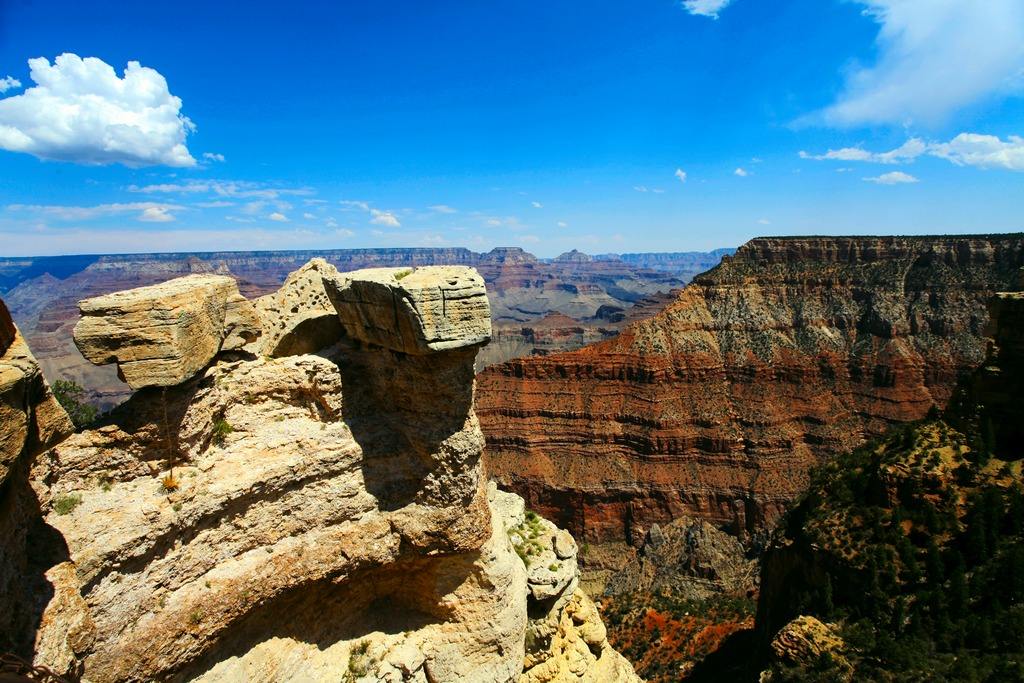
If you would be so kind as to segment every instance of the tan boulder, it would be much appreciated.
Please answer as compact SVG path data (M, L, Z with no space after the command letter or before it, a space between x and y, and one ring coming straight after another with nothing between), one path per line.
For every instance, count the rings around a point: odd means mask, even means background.
M227 338L229 348L238 348L259 335L258 320L250 302L241 297L235 281L231 277L215 275L191 275L162 283L84 300L78 303L82 316L74 331L74 341L83 355L97 366L116 362L125 381L134 389L150 386L174 386L192 377L215 357Z
M324 278L324 286L347 334L358 340L408 354L420 355L451 349L481 345L489 341L491 333L490 309L482 277L472 268L460 266L433 266L420 268L378 268L366 269Z
M260 346L262 355L280 357L314 352L335 343L344 334L338 316L324 289L324 278L337 278L339 271L323 259L317 257L289 275L280 289L273 293L254 300L255 308L262 320L264 334Z

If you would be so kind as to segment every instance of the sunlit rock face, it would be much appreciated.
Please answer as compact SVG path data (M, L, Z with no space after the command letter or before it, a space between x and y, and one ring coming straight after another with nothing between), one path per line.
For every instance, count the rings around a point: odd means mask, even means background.
M683 290L675 302L655 316L631 324L619 337L569 353L519 359L485 369L478 377L477 408L487 440L486 465L499 482L523 496L529 505L569 529L580 540L618 548L600 561L609 571L620 569L643 543L651 526L684 516L702 519L745 536L769 528L806 483L808 470L822 459L843 452L896 423L922 418L932 406L945 406L960 376L977 366L985 358L984 328L989 316L986 304L993 292L1017 288L1017 273L1024 260L1024 240L1019 235L901 238L769 238L752 240Z
M487 486L479 463L484 441L473 409L474 357L490 333L489 309L480 278L470 269L424 268L389 277L337 271L315 262L294 275L270 302L257 303L247 339L226 349L227 326L212 329L213 358L174 384L165 372L94 426L36 454L27 477L39 524L49 530L34 580L49 587L28 630L34 662L91 681L203 680L517 681L524 673L530 616L559 621L565 610L586 600L578 591L575 547L548 522L531 540L553 558L541 572L516 547L525 517L520 499ZM153 342L180 360L203 344L179 345L185 330L162 337L153 316L175 328L177 319L164 313L197 304L203 316L220 302L219 283L166 282L169 301L153 299L153 290L112 295L119 302L149 301L148 307L102 309L120 335L116 344L90 331L94 346L114 349L122 371L136 361L125 349ZM615 671L611 680L636 680L631 668L603 641L595 641L593 655L572 665L589 681L593 672ZM379 287L395 298L396 336L387 337ZM323 313L327 293L335 325ZM535 659L550 660L533 644ZM275 326L275 309L288 320ZM181 373L190 361L172 364ZM127 324L135 316L140 332Z

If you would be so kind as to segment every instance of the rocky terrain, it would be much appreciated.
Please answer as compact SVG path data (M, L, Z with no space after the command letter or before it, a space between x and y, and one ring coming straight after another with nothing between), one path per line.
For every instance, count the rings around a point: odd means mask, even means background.
M618 337L572 352L514 360L487 368L478 377L478 412L487 441L486 460L491 475L524 497L531 506L584 541L589 570L606 578L629 563L653 527L683 516L706 520L756 545L793 499L805 489L811 467L901 423L922 418L932 407L945 407L959 379L984 361L987 302L994 292L1017 288L1018 270L1024 262L1024 237L1017 235L956 237L763 238L749 242L711 271L698 277L661 313L629 325Z
M129 391L110 366L95 366L83 359L71 342L71 332L79 317L77 301L129 288L153 284L188 274L219 274L234 277L241 294L252 299L270 294L279 288L287 275L315 257L321 257L342 271L373 267L414 267L453 264L474 266L484 278L492 304L493 341L478 354L477 368L514 357L543 354L571 349L614 336L629 321L655 313L669 302L668 292L685 284L695 275L714 266L731 249L705 253L607 255L593 257L576 251L544 261L518 248L504 248L481 254L464 249L371 249L312 252L216 252L212 253L0 258L0 292L49 378L74 380L86 388L89 400L106 410L127 397Z
M923 680L992 681L1020 680L1024 673L1024 651L1024 491L1021 467L1024 443L996 426L999 417L1010 417L1017 426L1024 417L1024 360L1020 322L1024 313L1024 297L1019 293L997 295L992 304L992 344L985 364L957 388L957 396L945 413L892 430L889 434L816 471L809 490L786 516L762 561L762 587L757 616L759 655L744 674L754 681L751 669L765 668L761 681L846 680L918 681Z
M246 300L231 277L203 273L83 301L73 339L89 361L110 365L135 391L128 400L90 427L75 434L2 306L0 310L0 448L0 544L0 649L82 681L523 681L638 681L629 664L609 645L597 608L579 587L576 544L570 535L525 508L521 498L489 486L480 467L483 439L473 408L475 355L491 334L491 316L483 278L466 267L380 268L342 273L323 260L306 264L266 299Z

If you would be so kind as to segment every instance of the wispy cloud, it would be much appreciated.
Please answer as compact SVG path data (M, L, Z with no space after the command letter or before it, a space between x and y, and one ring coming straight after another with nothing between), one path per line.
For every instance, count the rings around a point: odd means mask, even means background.
M919 183L918 178L906 173L898 171L894 171L875 177L865 177L863 180L877 184L887 185L908 184Z
M948 142L926 142L918 138L912 138L898 148L887 152L877 153L858 147L843 148L816 155L801 151L800 158L812 160L830 160L862 162L884 164L908 164L925 155L941 158L961 166L970 166L986 169L999 169L1024 172L1024 138L1010 135L1005 141L996 136L971 133L961 133Z
M277 222L287 222L289 221L288 217L284 214L280 212L273 212L266 217L271 220Z
M371 223L376 225L380 225L388 227L400 227L401 223L398 219L392 212L375 209L369 209L372 216Z
M830 125L845 127L881 124L940 123L962 108L986 99L1020 90L1024 61L1024 4L1017 0L986 0L982 2L966 2L962 0L856 0L864 8L864 13L880 25L876 42L878 57L873 65L854 69L848 76L844 89L835 103L811 118Z
M690 14L718 19L719 13L729 5L732 0L683 0L683 6Z
M734 175L741 177L747 177L750 173L743 168L739 167L734 170Z
M165 204L149 202L132 202L130 203L111 203L90 206L14 204L7 206L8 211L36 213L59 221L88 221L107 216L128 213L139 212L137 218L142 221L153 222L166 222L175 219L171 211L186 209L183 205Z
M456 209L450 206L442 204L434 205L427 207L432 211L443 214L454 214L458 212Z
M688 177L687 173L680 168L677 168L673 175L682 183L685 183Z
M239 198L245 198L276 199L282 196L305 196L314 194L314 190L308 187L292 188L268 186L264 184L250 181L214 180L202 181L189 181L181 183L166 183L152 184L143 186L131 185L127 188L129 192L144 194L210 194L222 197Z
M537 201L531 201L531 206L538 209L543 208L543 204Z
M215 162L225 162L226 160L224 155L219 153L203 152L202 156L204 160Z
M10 76L0 79L0 93L8 92L8 90L20 88L22 83L18 80Z

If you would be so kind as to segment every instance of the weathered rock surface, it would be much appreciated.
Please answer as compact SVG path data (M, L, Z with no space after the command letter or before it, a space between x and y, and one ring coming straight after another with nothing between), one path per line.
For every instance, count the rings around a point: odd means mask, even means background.
M478 376L477 408L487 440L488 470L503 484L524 497L528 505L591 544L616 542L639 546L652 525L683 516L702 518L745 535L769 527L806 484L809 469L824 458L846 450L895 423L916 419L949 400L959 376L980 364L985 356L986 303L993 292L1015 288L1024 253L1024 237L1006 236L896 238L787 238L754 240L682 291L676 302L652 318L634 323L618 337L574 352L512 361L488 368Z
M250 303L239 295L236 282L230 277L214 275L191 275L162 283L81 301L79 306L82 317L74 331L75 343L86 358L97 365L117 363L120 374L133 390L151 386L166 387L181 384L207 365L223 347L227 350L239 348L259 336L258 319Z
M273 357L310 353L333 344L343 333L337 311L329 300L323 284L324 277L333 278L338 276L338 270L321 258L316 258L288 276L282 286L276 292L260 297L253 302L263 322L264 334L261 341L261 353Z
M565 570L534 578L516 554L509 530L520 523L521 499L486 487L479 462L484 442L473 409L473 361L487 317L486 303L474 307L484 322L471 320L469 310L424 298L406 323L422 325L408 340L442 339L442 351L415 344L412 355L360 342L376 332L346 335L326 349L282 357L220 357L181 384L143 388L92 429L74 435L36 457L31 472L31 495L51 535L40 539L42 564L32 578L50 587L31 633L35 662L88 681L196 680L219 681L516 681L523 675L528 614L538 612L560 620L573 596L578 573L572 543L561 537L557 544ZM608 669L615 653L608 647L586 660L582 680L634 680L624 660ZM347 312L340 319L374 319L373 301L338 302L338 307L368 308ZM554 559L558 530L545 526ZM426 268L421 282L438 282Z
M827 655L834 680L847 681L852 680L853 668L843 654L846 644L831 625L823 623L812 616L800 616L791 621L777 633L770 646L774 663L786 665L813 668L820 658ZM759 678L764 683L776 680L771 671L767 671Z
M652 524L642 547L632 553L625 567L612 576L604 591L610 595L641 593L657 593L675 595L688 600L705 600L716 594L741 595L756 589L758 574L756 561L747 557L741 543L735 536L725 533L704 520L682 517L663 526Z
M324 285L345 330L352 338L408 354L424 354L454 348L485 344L490 338L491 326L489 305L483 279L475 270L459 265L416 269L368 269L334 277L324 277Z
M70 419L54 398L34 358L10 318L5 304L0 299L0 652L24 650L30 642L28 634L35 624L34 603L47 588L31 580L30 565L39 558L33 556L33 543L47 532L36 524L39 518L38 508L28 485L28 469L34 456L74 431Z

